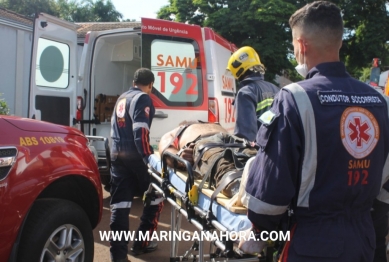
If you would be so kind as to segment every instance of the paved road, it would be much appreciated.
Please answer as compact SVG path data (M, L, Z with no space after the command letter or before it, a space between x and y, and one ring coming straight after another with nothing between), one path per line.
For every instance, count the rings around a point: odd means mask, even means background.
M100 241L99 231L104 230L109 230L110 212L109 208L110 194L104 191L103 210L103 214L101 222L94 231L95 249L94 262L110 262L109 247L109 241ZM170 242L164 241L159 242L158 250L148 254L144 254L134 258L129 251L128 258L131 262L158 261L169 261L170 255ZM143 207L142 200L138 198L133 201L130 217L130 230L136 230L139 224L139 217L141 214ZM168 231L170 228L170 218L171 206L166 200L165 205L161 215L158 230ZM182 255L192 246L192 242L181 241L179 245L179 250L178 255ZM187 222L185 218L183 217L181 225L181 230L187 230L192 232L197 229ZM207 252L209 245L204 244L205 252ZM130 241L129 248L133 245ZM387 239L389 242L389 234ZM387 261L389 261L389 253L388 257Z
M101 222L94 231L95 249L94 262L110 262L109 249L109 241L100 241L99 231L104 230L109 230L110 213L109 206L110 196L108 192L104 192L103 209L103 214ZM170 242L164 241L159 242L158 250L148 254L143 254L137 257L133 257L130 253L127 258L132 262L155 261L169 261L170 255ZM139 220L143 207L142 200L138 198L133 201L130 217L130 230L136 230L139 224ZM166 200L165 205L161 215L158 230L168 231L170 228L170 216L171 206ZM179 246L179 255L183 255L186 250L190 248L192 243L182 241ZM195 231L195 227L188 223L183 217L181 229L183 230ZM130 241L129 248L133 245Z

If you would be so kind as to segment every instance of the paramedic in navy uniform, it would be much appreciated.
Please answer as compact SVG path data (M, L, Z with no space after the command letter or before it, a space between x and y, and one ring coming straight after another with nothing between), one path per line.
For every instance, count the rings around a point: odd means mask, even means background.
M236 97L234 101L234 106L236 110L236 123L234 133L238 137L243 138L249 141L255 141L256 135L260 126L258 118L262 113L269 109L275 95L279 90L279 88L272 84L264 80L265 67L261 62L259 56L253 48L248 46L245 46L234 52L230 58L227 65L227 70L229 70L235 79L239 80L239 89Z
M316 1L305 6L295 12L289 20L293 39L294 53L299 65L295 68L306 80L284 87L276 97L271 108L260 117L262 124L256 140L260 148L249 173L246 187L248 208L248 217L257 233L275 230L282 216L290 204L294 212L290 234L290 240L285 245L280 261L337 261L348 262L361 261L368 262L373 261L376 243L372 215L377 222L388 212L389 200L388 186L389 168L388 152L389 148L389 128L387 99L369 86L352 78L339 58L339 50L342 44L343 24L340 9L332 3L324 1ZM260 241L252 242L241 239L240 246L244 250L254 242L259 250L267 244Z
M112 231L129 231L129 215L132 202L135 192L145 192L148 188L150 181L150 177L147 171L148 158L154 152L149 142L149 131L155 111L150 95L154 81L154 75L149 69L141 68L134 73L134 86L120 96L117 101L111 121L111 136L112 140L111 155L112 166L111 167L111 218L110 227ZM149 231L150 237L157 227L159 216L163 206L162 198L152 201L150 206L144 208L140 224L138 231L146 232ZM124 239L121 241L110 241L110 249L112 261L127 261L128 243ZM135 241L131 250L136 255L143 253L150 252L157 248L157 243L153 242L146 242Z

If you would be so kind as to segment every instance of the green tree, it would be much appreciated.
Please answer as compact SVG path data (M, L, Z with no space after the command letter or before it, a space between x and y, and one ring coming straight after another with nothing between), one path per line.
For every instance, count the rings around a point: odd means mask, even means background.
M96 19L95 15L91 10L91 5L89 2L83 1L82 2L75 0L57 0L58 2L60 13L59 17L65 20L73 22L88 22L93 21Z
M124 19L122 20L120 21L122 22L136 22L136 19Z
M36 12L42 12L50 14L55 16L59 16L59 14L58 5L56 0L0 0L0 7L2 7L13 11L20 14L30 17L34 17Z
M275 78L275 74L281 74L283 69L292 68L287 56L291 49L290 32L288 24L288 19L295 10L295 6L282 0L196 0L192 1L186 0L170 0L170 5L162 8L158 13L158 18L172 20L182 22L186 22L211 27L222 36L239 47L246 46L251 46L257 51L260 56L261 62L267 67L266 79L271 81Z
M88 0L92 5L92 11L96 16L96 22L120 22L120 19L124 16L119 12L118 12L113 4L110 0L96 0L94 3L92 0Z
M117 11L111 0L0 0L0 6L26 16L33 17L36 12L43 12L73 22L119 22L123 15Z
M370 79L371 69L371 67L363 67L365 68L360 68L359 72L356 73L359 75L359 80L363 82L365 82Z
M278 74L283 70L294 70L292 64L288 59L293 53L290 30L288 23L290 15L297 9L315 0L192 0L169 0L170 4L161 8L158 14L158 18L201 25L211 27L228 40L240 47L244 45L251 45L256 49L267 68L267 79L273 79L274 74ZM381 58L382 65L389 65L388 43L389 39L389 16L388 12L389 0L329 0L341 7L345 28L344 41L340 52L341 58L345 63L349 72L357 78L362 75L367 64L371 63L372 58L377 57Z
M157 18L167 20L172 21L175 19L171 17L174 16L178 13L177 12L172 5L168 5L161 7L157 14ZM171 0L168 1L172 2Z
M296 72L295 68L297 65L298 64L295 58L290 58L289 61L291 63L292 67L285 70L288 79L294 82L297 82L303 80L303 77Z
M389 40L389 15L388 11L389 1L385 0L330 0L341 8L343 16L345 30L343 38L343 44L340 52L341 60L344 61L349 72L356 78L365 79L367 70L373 58L377 57L381 59L383 65L389 66L389 52L387 43ZM293 4L298 8L314 0L305 1L285 0Z
M0 99L0 115L8 115L10 111L10 110L7 105L6 101L4 99ZM0 96L2 95L1 93Z

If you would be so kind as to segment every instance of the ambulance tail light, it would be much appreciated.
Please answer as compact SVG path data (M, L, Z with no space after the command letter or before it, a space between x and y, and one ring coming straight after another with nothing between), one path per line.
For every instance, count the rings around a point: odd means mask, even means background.
M208 122L219 122L219 109L218 102L216 98L209 98L208 103Z

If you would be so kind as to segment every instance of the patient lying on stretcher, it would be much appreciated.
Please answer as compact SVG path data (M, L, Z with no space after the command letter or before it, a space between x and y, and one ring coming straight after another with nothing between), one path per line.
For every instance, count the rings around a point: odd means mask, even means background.
M219 186L224 176L239 169L243 172L242 176L228 184L221 193L231 198L225 207L229 211L231 206L243 206L247 207L247 198L244 188L247 180L247 176L250 166L253 161L257 151L253 146L231 135L222 127L218 124L212 123L186 122L180 124L178 127L165 134L161 139L159 145L159 154L162 156L165 151L178 155L189 162L194 168L193 173L197 174L201 180L209 171L210 175L210 184L214 189ZM239 248L248 254L255 253L259 253L267 244L266 242L250 240L242 243ZM222 143L227 144L227 147L219 146L206 148L209 143L218 144ZM173 163L172 159L167 159L167 164L173 168ZM232 144L245 145L234 148L230 145ZM243 232L249 235L251 228ZM234 160L240 162L235 164ZM200 150L202 146L204 150Z
M164 135L159 144L159 152L161 156L166 151L177 155L191 163L196 179L205 179L209 181L209 185L215 189L222 187L221 193L230 198L238 192L240 184L242 171L247 160L256 154L256 149L246 141L229 134L223 127L216 123L184 122L174 129ZM167 165L172 166L172 161L167 158Z

